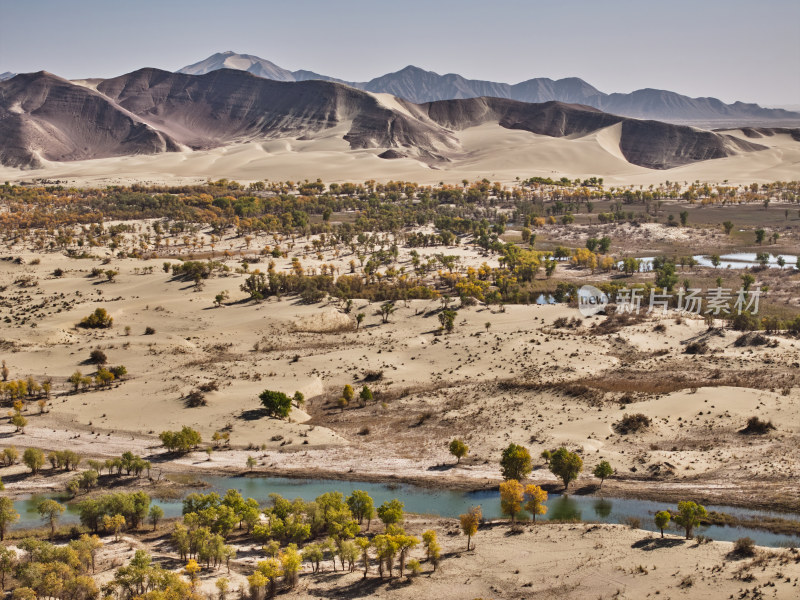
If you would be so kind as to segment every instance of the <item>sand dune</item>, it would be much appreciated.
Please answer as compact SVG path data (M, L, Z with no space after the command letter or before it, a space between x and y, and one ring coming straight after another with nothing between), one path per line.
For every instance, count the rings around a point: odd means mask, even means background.
M142 155L61 163L42 161L44 167L34 171L0 167L0 180L19 181L37 178L66 180L82 184L113 184L143 181L163 182L200 181L225 177L242 181L322 179L330 182L401 179L424 183L451 182L486 177L494 181L511 182L517 177L544 176L574 177L603 176L609 184L655 184L670 180L748 183L798 179L800 175L800 144L785 133L757 140L768 150L701 162L661 171L635 166L626 161L619 148L620 123L575 139L549 137L487 124L465 129L455 134L463 151L450 162L430 166L412 158L385 160L378 157L382 149L351 150L342 136L350 125L343 123L316 139L307 140L291 137L239 144L203 151L187 151L151 156ZM726 133L746 139L739 129Z

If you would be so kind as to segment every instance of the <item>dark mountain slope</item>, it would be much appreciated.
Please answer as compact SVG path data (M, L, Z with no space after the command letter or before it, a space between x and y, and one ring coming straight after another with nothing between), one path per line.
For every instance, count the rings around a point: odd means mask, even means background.
M183 75L154 69L144 69L100 83L98 90L147 122L194 148L207 148L237 141L285 137L312 137L322 131L340 125L348 125L349 129L344 137L353 148L380 148L402 147L422 157L443 158L442 152L456 148L457 144L450 134L429 121L412 118L402 112L385 107L373 95L340 84L318 80L292 83L276 82L236 70L218 70L202 76Z
M494 98L443 101L420 105L420 109L434 121L445 127L457 130L493 121L508 129L519 129L553 137L581 136L622 122L620 149L627 160L633 164L654 169L666 169L693 162L729 156L739 151L758 151L766 148L728 135L698 130L690 127L652 121L641 121L609 114L590 107L552 102L532 104Z
M115 156L154 153L179 150L179 145L163 133L156 131L96 91L77 85L46 72L18 75L0 84L0 164L18 167L37 167L41 160L66 161Z
M456 132L487 123L552 137L581 137L620 123L620 151L630 163L659 170L697 161L728 156L738 152L761 150L763 146L719 133L652 121L639 121L603 112L593 107L552 101L536 104L490 97L447 100L417 105L394 97L369 93L338 83L315 80L300 82L277 82L237 70L224 69L197 76L143 68L123 76L99 82L96 91L45 73L21 75L0 84L0 162L13 166L36 166L40 157L61 161L176 150L181 143L198 150L240 142L282 138L314 139L335 130L353 149L380 148L384 158L411 156L431 163L456 159L465 155Z

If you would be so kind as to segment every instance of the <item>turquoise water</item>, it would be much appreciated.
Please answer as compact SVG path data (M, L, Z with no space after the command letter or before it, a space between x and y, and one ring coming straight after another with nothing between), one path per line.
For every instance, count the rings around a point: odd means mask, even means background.
M760 266L756 253L743 253L731 253L720 256L720 264L716 269L742 269ZM788 270L796 268L798 256L785 254L779 255L769 254L769 260L765 267L772 268L780 268L778 262L778 256L782 256L785 262L783 269ZM651 271L654 257L642 257L638 259L641 261L640 272L646 272ZM714 268L709 255L695 255L693 258L697 261L699 266L710 267ZM623 264L619 261L618 265Z
M298 479L275 477L233 477L213 476L204 478L210 487L201 491L223 493L230 488L237 489L243 496L255 498L263 505L268 502L270 493L276 493L289 499L300 498L309 501L326 492L337 491L347 496L355 489L367 491L377 505L398 497L404 504L407 512L448 517L456 517L476 505L481 505L484 519L501 518L498 490L462 491L429 489L407 484L388 484L316 479ZM654 512L676 506L666 503L609 497L550 494L547 502L548 512L536 519L574 520L613 523L621 523L628 517L640 518L643 529L656 531L653 521ZM703 534L717 540L732 541L745 536L753 538L758 545L773 546L800 545L800 537L770 533L754 529L711 526L698 529L696 533ZM22 518L15 524L14 529L42 526L41 521L35 507L41 496L15 502L15 506ZM706 509L741 517L773 516L800 521L800 515L722 506L710 506ZM181 516L181 500L154 501L165 510L165 517ZM76 523L80 520L73 504L68 507L61 520L62 524Z

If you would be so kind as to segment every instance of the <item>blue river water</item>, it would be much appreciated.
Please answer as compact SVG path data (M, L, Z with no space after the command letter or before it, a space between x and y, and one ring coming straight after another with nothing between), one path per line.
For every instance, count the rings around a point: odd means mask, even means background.
M200 491L206 493L213 491L223 494L228 489L236 489L245 497L252 497L265 506L269 501L269 494L275 493L290 499L299 498L309 501L326 492L337 491L347 496L355 490L363 490L369 493L377 506L385 501L396 498L403 502L406 512L455 518L473 506L480 505L485 519L501 518L498 490L463 491L430 489L409 484L393 484L317 479L299 479L276 477L237 477L211 476L203 478L210 486ZM640 500L609 497L550 494L547 503L547 513L537 519L569 520L610 523L623 523L629 517L640 518L641 528L657 532L652 516L660 510L677 508L671 504ZM772 533L756 529L720 526L699 527L696 532L717 540L733 541L741 537L749 536L760 545L776 547L781 546L800 546L800 537L796 536ZM13 529L37 527L43 525L35 508L41 498L34 497L15 502L15 506L21 517ZM800 515L732 507L707 505L706 509L741 517L777 517L800 521ZM166 517L179 517L183 506L180 500L154 500L153 503L162 507ZM71 503L61 519L61 524L78 523L77 507Z

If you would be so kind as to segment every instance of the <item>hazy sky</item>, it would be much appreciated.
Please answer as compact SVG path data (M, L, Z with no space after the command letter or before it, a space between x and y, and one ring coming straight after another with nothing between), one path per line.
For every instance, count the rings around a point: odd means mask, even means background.
M302 68L349 80L363 81L410 64L442 73L454 72L473 78L515 83L534 77L581 77L604 92L626 92L645 87L667 89L693 96L714 96L728 102L739 100L767 105L800 104L800 0L590 0L493 0L481 2L470 0L295 0L291 1L203 0L0 0L0 71L26 72L44 69L68 78L115 76L145 66L174 70L225 49L262 56L291 71Z

